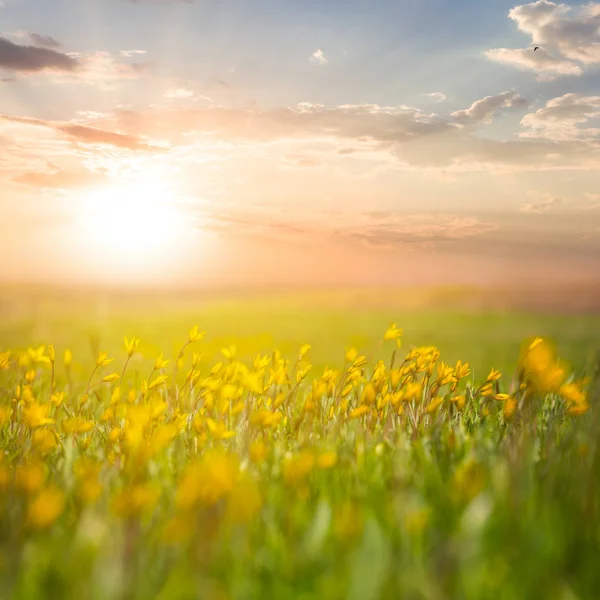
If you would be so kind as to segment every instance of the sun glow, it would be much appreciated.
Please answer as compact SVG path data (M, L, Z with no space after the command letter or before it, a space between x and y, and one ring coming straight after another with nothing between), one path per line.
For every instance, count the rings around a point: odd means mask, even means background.
M128 271L130 274L146 267L154 269L162 264L167 264L175 259L186 225L183 213L177 204L177 199L174 194L168 187L153 182L124 185L116 185L96 190L79 199L81 207L78 228L84 248L88 250L95 263L100 260L103 265L121 272Z

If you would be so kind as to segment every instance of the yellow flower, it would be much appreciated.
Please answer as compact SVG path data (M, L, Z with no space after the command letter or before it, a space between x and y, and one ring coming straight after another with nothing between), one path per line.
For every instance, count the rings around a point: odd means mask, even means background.
M317 460L317 466L321 469L328 469L334 467L337 463L338 457L336 451L329 451L320 455Z
M237 458L233 455L227 454L217 450L213 450L206 453L198 462L188 465L178 485L176 495L176 503L179 509L188 510L199 504L207 506L212 506L231 492L238 477L239 467Z
M233 344L228 347L224 348L222 348L221 352L227 359L232 360L235 358L237 351L237 347Z
M49 357L44 356L45 346L41 345L36 349L28 348L28 355L31 362L49 365L51 361Z
M371 405L375 403L377 393L373 384L370 382L365 385L361 399L362 404Z
M345 360L350 363L352 363L356 360L358 356L358 350L354 348L350 348L346 350L345 355Z
M147 390L149 391L157 388L160 386L165 384L168 379L168 375L164 374L160 375L152 380L149 385L148 383L147 386Z
M65 366L65 367L69 367L71 365L72 361L72 354L70 350L66 349L63 355L63 362Z
M559 392L562 397L571 402L577 404L582 404L586 402L586 394L581 390L580 386L575 383L569 383L561 386Z
M81 416L77 416L67 419L62 422L62 426L64 433L69 434L81 434L89 432L93 429L93 422L87 421Z
M354 409L350 412L349 417L350 419L354 419L359 418L365 415L371 411L371 408L368 406L364 404Z
M489 374L486 379L486 383L491 383L500 379L502 374L498 371L493 368L492 368Z
M51 395L50 402L52 405L58 407L62 405L64 401L65 393L63 392L56 392Z
M53 345L49 345L48 348L48 357L51 363L54 363L56 358L56 355L55 350Z
M401 343L400 339L403 334L403 330L398 328L394 322L386 331L384 335L384 341L395 341L397 346L397 347L401 347Z
M102 382L105 383L111 383L117 381L120 377L119 373L114 372L110 374L103 377Z
M282 470L284 482L287 484L294 485L303 482L304 480L312 471L316 462L314 454L310 451L305 450L284 460Z
M224 440L229 439L235 436L235 431L227 430L225 423L221 422L218 423L211 418L207 418L206 421L208 428L211 432L213 436L216 440Z
M422 399L423 391L423 385L419 382L414 382L406 385L403 391L403 400L407 402L415 401L419 401Z
M429 415L430 414L434 412L440 407L443 402L443 397L439 396L435 398L431 400L431 401L427 407L426 411Z
M188 339L191 344L200 340L205 336L205 332L200 332L198 326L199 325L195 325L189 330L188 335Z
M28 407L24 408L23 413L23 422L31 429L54 423L54 419L48 417L52 406L49 404L40 404L36 402L32 402Z
M586 402L578 404L572 404L567 410L567 414L574 416L579 416L586 413L589 409L589 404Z
M134 336L130 341L127 337L124 337L124 342L126 351L129 359L131 358L136 351L140 341L139 337Z
M43 456L46 456L52 452L57 447L58 443L56 434L52 430L39 428L34 431L32 435L32 448Z
M63 512L65 503L65 497L63 492L58 488L54 486L49 486L41 491L33 501L29 505L27 510L26 521L30 528L38 530L46 529L54 523Z
M261 441L255 441L250 445L249 452L250 459L254 464L259 464L265 460L268 451L266 445Z
M97 359L96 364L97 367L102 367L106 366L111 363L114 359L109 358L107 353L105 352L100 352Z
M462 363L462 361L458 360L456 365L455 372L455 376L458 380L466 377L470 374L470 370L469 363Z
M42 486L46 480L47 472L44 464L37 461L32 461L17 466L15 470L15 484L18 489L28 494L32 494L38 491Z
M0 353L0 370L3 370L8 369L11 363L10 359L11 353L10 351L8 351Z
M509 397L504 403L503 414L506 419L510 419L513 415L517 407L517 401L513 397Z
M154 366L154 370L159 370L164 368L168 366L170 362L170 360L169 359L165 359L162 353L161 354L156 360Z
M130 518L152 510L160 497L160 492L156 489L147 484L139 484L135 485L131 485L121 491L113 498L112 504L112 509L115 515L122 518Z
M270 427L274 427L278 425L283 418L283 413L276 411L277 412L272 412L268 410L262 410L252 414L250 419L252 424L258 425L266 428Z
M499 401L505 401L509 399L510 397L510 395L505 393L499 393L494 395L494 400Z

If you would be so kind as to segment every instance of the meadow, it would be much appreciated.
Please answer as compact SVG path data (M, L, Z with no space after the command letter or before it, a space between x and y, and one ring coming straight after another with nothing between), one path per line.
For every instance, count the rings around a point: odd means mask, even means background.
M0 597L20 599L308 599L581 599L598 597L600 524L600 318L597 289L537 290L347 290L241 293L140 291L131 293L13 288L0 292Z

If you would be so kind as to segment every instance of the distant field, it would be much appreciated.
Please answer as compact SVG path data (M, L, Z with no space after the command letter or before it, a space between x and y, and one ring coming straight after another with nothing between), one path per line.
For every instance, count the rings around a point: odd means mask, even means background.
M241 357L278 348L285 355L294 355L302 344L311 343L314 368L339 367L343 361L340 348L353 346L375 358L381 357L381 334L392 321L404 330L404 346L437 345L445 361L468 360L477 374L492 365L506 372L513 370L522 339L536 335L547 336L556 342L562 355L580 370L584 367L600 344L600 287L582 286L576 288L550 289L541 288L484 290L473 288L332 290L320 291L254 291L106 292L20 288L0 288L0 349L21 348L31 345L53 343L58 350L71 349L77 361L84 369L101 348L113 356L121 355L123 335L141 337L140 353L149 363L161 352L177 352L190 326L195 324L208 333L201 347L206 362L214 362L225 345L235 342Z

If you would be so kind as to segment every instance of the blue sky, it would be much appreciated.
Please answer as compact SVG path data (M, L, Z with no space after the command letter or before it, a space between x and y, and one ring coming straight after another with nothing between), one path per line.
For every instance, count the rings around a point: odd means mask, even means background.
M443 1L311 0L137 0L6 0L0 3L0 217L23 228L44 228L44 238L58 240L55 260L66 266L64 239L91 198L126 195L142 180L158 176L172 205L198 218L190 244L206 254L207 244L230 256L252 255L254 265L273 244L305 275L315 267L301 247L330 256L332 265L341 258L393 272L399 260L432 266L432 277L445 275L436 265L452 256L472 256L472 273L475 280L514 265L515 249L524 248L518 268L523 277L592 276L600 248L600 3ZM21 253L33 278L38 267L14 232L2 242ZM272 276L281 270L275 262L266 266Z

